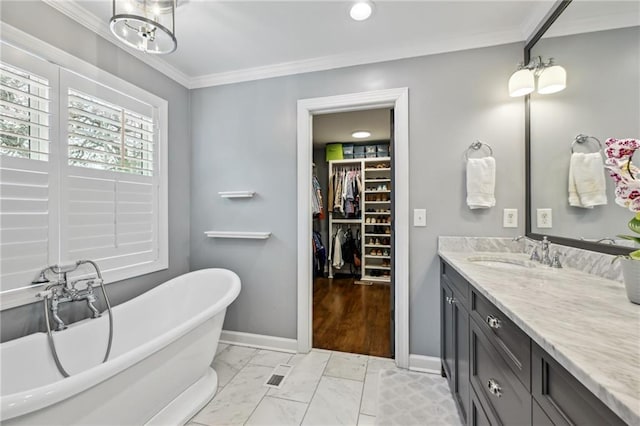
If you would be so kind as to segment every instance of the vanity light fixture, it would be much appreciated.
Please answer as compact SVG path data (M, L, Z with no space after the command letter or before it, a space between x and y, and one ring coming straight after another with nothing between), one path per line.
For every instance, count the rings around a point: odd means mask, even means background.
M177 49L177 40L175 36L175 16L176 0L113 0L113 15L110 20L110 30L120 41L133 48L152 54L169 54Z
M537 79L538 93L543 94L549 94L558 92L566 88L566 72L563 67L554 64L553 57L546 62L539 56L534 58L526 65L521 63L516 71L510 77L508 86L510 97L524 96L534 91L536 77Z
M359 130L361 131L354 131L351 136L354 138L359 139L361 139L366 138L371 136L371 134L369 131L363 130Z
M373 9L373 3L369 1L358 1L353 4L350 10L350 17L354 20L359 21L363 21L367 19L372 15Z

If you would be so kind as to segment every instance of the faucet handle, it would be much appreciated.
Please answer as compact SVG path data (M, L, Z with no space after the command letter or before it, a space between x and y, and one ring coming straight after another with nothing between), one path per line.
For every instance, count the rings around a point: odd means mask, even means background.
M562 268L562 265L559 258L565 255L560 251L556 250L553 255L552 258L550 265L553 268Z
M541 261L540 255L538 251L538 248L534 246L530 256L530 260L532 261L539 262Z

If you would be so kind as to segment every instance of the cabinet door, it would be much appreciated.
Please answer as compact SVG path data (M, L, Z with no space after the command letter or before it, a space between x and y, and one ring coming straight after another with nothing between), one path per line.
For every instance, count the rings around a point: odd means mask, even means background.
M532 395L554 424L559 425L624 425L625 423L591 392L537 345L534 344L532 356Z
M469 362L470 358L469 351L469 315L462 305L454 299L452 311L454 326L454 340L455 344L454 353L454 383L453 394L458 404L463 423L467 423L469 409L470 389Z
M441 285L441 359L443 369L447 377L450 386L453 392L454 352L454 328L452 312L453 305L449 302L453 299L453 291L443 282Z

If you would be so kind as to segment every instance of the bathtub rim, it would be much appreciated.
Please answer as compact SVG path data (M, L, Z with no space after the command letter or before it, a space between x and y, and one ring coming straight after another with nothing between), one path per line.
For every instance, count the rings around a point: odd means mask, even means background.
M72 396L98 384L123 371L127 368L142 361L178 339L224 310L237 298L241 288L240 279L236 273L227 269L219 268L209 268L190 272L173 278L128 301L123 304L141 297L147 297L155 291L160 291L162 286L187 277L194 278L198 275L204 275L208 272L221 273L230 280L230 287L216 303L181 324L135 348L113 359L75 375L36 388L1 396L0 421L5 421L18 416L42 409ZM35 335L47 333L32 333Z

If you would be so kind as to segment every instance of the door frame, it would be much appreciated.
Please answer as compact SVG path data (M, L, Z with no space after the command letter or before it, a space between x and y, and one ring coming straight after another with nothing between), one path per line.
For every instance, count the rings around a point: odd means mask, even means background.
M311 199L313 154L312 143L312 115L382 108L394 108L394 127L393 166L395 206L394 219L395 255L394 264L395 302L395 364L402 368L409 368L409 115L408 88L400 88L297 100L297 191L298 209L297 300L297 349L299 353L308 353L312 348L312 311L313 307L312 244L312 204Z

